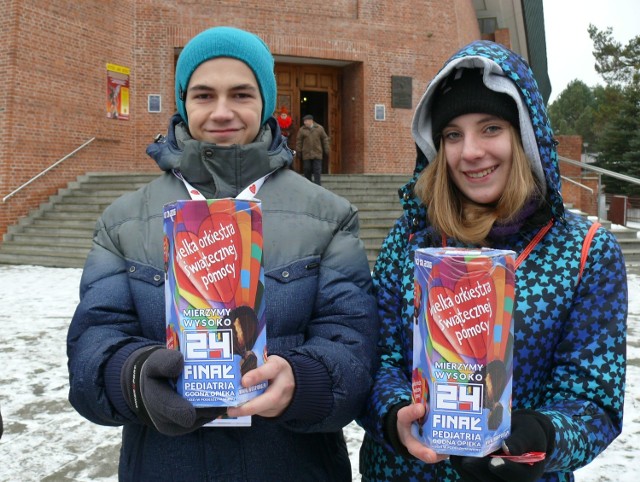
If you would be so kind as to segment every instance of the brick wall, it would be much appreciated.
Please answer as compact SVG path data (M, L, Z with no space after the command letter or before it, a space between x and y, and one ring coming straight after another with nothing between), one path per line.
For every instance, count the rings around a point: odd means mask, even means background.
M132 2L124 0L75 2L61 0L44 2L30 0L11 2L10 12L8 29L2 28L3 35L0 49L5 49L0 62L8 62L8 68L2 70L8 94L1 111L0 190L2 198L90 139L96 138L87 148L58 166L3 203L0 212L0 234L4 234L8 225L41 203L70 181L89 171L119 171L136 169L128 162L134 147L133 133L136 121L114 121L106 118L106 62L127 66L132 64L134 29Z
M597 203L598 181L597 175L582 172L582 168L565 162L559 161L560 175L568 179L562 179L562 193L564 202L590 215L597 216ZM555 137L559 141L558 148L558 155L572 160L581 161L582 149L582 137L575 135L571 136L563 135L559 135ZM593 192L584 188L590 188ZM579 183L583 188L575 183Z
M0 211L0 236L9 226L79 175L93 171L157 171L156 165L144 154L145 147L157 133L165 132L168 120L174 110L173 92L175 52L197 33L213 25L232 25L253 31L265 39L275 55L323 59L350 63L343 69L342 102L342 153L344 172L391 173L411 173L416 155L410 132L413 109L433 76L448 57L461 46L480 37L472 1L468 0L413 1L407 0L327 0L323 2L206 1L202 0L82 0L4 0L0 29L0 65L6 90L0 100L0 193L2 197L93 137L96 141L5 202ZM106 63L130 67L131 108L129 121L106 119ZM391 108L391 77L395 75L412 77L412 109ZM147 113L148 94L162 95L162 113ZM374 122L374 104L386 105L386 121Z
M176 2L144 2L136 6L137 46L137 64L144 67L144 74L149 80L138 78L140 113L138 136L141 144L150 139L149 130L163 131L170 112L160 115L146 114L146 87L164 91L163 99L166 105L173 104L173 49L184 45L192 36L213 25L232 25L253 31L265 40L275 55L324 59L353 63L343 70L343 112L342 153L345 172L391 173L412 171L415 156L410 131L413 109L391 109L391 75L409 76L413 78L412 102L415 107L428 82L447 58L461 46L480 37L472 2L465 0L412 2L407 0L333 1L309 3L279 4L276 8L262 1L252 1L239 4L234 1L222 1L215 4L195 0L179 2L179 10L171 11ZM373 120L374 104L385 104L386 120L380 123ZM248 9L253 15L246 16Z

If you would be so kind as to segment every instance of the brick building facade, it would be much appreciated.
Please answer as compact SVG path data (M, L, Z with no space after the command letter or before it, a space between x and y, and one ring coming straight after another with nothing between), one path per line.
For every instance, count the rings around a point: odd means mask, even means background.
M4 16L0 20L0 69L3 73L4 94L0 99L0 194L4 200L0 214L0 233L79 175L89 172L155 171L157 167L145 154L145 148L157 133L165 132L168 119L174 111L174 66L181 47L198 32L215 25L231 25L254 31L268 43L275 57L281 103L289 102L297 128L304 109L320 109L319 114L332 139L329 173L409 173L412 167L415 153L410 134L411 116L422 92L443 61L459 47L481 36L471 0L422 1L372 0L326 0L322 2L296 2L169 0L47 0L0 0ZM107 118L107 63L129 68L129 120ZM9 198L14 190L89 140L85 147ZM148 113L148 95L161 96L161 113ZM403 78L405 88L396 99L392 91L392 77ZM384 108L384 120L374 120L375 107L381 115ZM304 106L305 93L316 104ZM393 107L402 100L404 107Z
M560 161L559 163L560 173L562 177L562 193L564 202L568 206L579 210L593 216L598 216L598 195L601 191L599 183L598 175L592 172L586 172L580 167ZM558 156L574 160L581 160L582 156L582 137L575 135L558 135L556 138L558 142Z

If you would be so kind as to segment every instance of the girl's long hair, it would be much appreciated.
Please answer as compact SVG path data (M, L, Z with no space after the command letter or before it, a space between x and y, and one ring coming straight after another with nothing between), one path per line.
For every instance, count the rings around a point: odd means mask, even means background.
M495 223L507 224L515 218L528 201L541 195L523 148L518 131L510 125L510 133L513 157L509 178L503 193L496 203L488 204L479 204L472 201L462 194L450 178L442 142L435 158L420 175L415 187L415 193L427 207L429 222L445 236L454 238L466 244L486 245L489 232Z

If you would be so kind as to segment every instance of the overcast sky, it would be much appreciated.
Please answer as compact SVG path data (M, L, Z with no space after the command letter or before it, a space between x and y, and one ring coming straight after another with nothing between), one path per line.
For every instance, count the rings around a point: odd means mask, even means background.
M571 81L577 79L589 86L605 83L594 69L593 44L587 31L589 24L594 24L600 31L612 26L614 39L624 45L632 38L640 35L640 0L543 0L545 23L548 69L552 87L550 103L560 94Z

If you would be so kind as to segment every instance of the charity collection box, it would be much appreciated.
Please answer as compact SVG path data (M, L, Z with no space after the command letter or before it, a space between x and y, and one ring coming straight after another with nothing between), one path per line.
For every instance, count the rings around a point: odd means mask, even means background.
M185 362L182 374L177 381L177 391L196 407L220 407L239 406L263 392L266 387L266 382L250 387L242 387L241 378L248 371L262 365L266 359L266 330L261 203L257 200L218 199L177 201L164 206L164 238L166 321L167 348L181 351Z
M419 248L415 253L415 305L413 339L412 397L414 403L422 403L427 407L426 416L412 425L413 434L424 444L440 454L482 457L499 449L502 442L510 433L511 415L513 336L514 330L512 320L515 301L514 252L508 250L448 248Z

